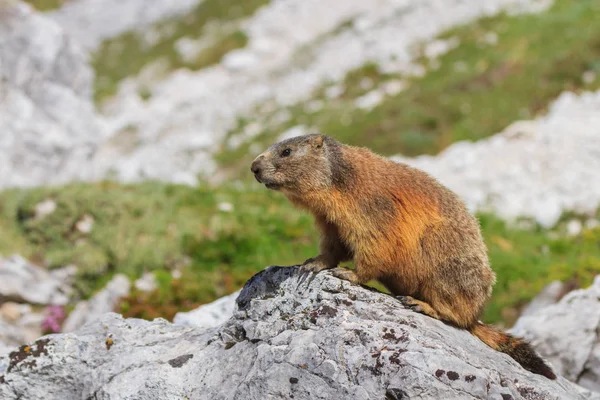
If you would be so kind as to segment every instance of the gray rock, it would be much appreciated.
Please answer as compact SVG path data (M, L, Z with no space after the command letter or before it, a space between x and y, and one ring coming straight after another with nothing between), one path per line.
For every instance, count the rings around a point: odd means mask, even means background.
M26 351L22 348L0 359L0 397L7 400L20 398L35 399L245 399L389 399L410 398L433 399L599 399L600 395L585 390L561 377L554 381L527 372L509 357L491 349L467 332L446 325L441 322L405 309L393 297L341 281L326 272L303 279L296 268L271 267L249 280L237 299L237 309L231 319L219 327L208 329L178 326L161 319L150 322L136 319L125 319L112 312L72 333L51 335L41 338Z
M553 281L544 288L522 311L520 317L537 314L542 309L550 305L555 303L564 295L567 290L567 285L560 281Z
M181 0L175 1L153 0L78 0L68 2L61 8L48 14L48 17L54 20L62 27L88 51L93 52L104 40L132 30L140 30L147 27L154 22L185 14L203 0Z
M102 137L103 127L91 101L93 74L86 57L69 38L58 24L38 13L25 3L16 1L0 4L0 130L2 137L0 144L0 187L25 186L60 183L83 179L89 180L95 174L88 162L95 153L97 143Z
M8 354L10 349L33 341L42 335L42 323L45 317L43 312L34 311L29 304L22 304L6 302L0 306L0 354Z
M173 323L180 325L204 328L210 328L218 326L227 321L232 315L236 307L236 300L241 291L238 291L227 296L222 297L214 302L200 306L194 310L187 312L180 312L176 314L173 320Z
M125 275L117 274L113 278L104 288L89 300L78 303L73 311L69 315L65 321L62 328L64 332L69 332L79 328L89 322L101 318L103 314L110 312L116 307L120 298L127 296L129 294L131 285L129 280Z
M558 303L541 309L535 314L526 315L518 320L512 331L529 339L535 344L537 350L553 364L558 372L568 379L594 391L600 391L600 276L597 276L592 287L573 291L564 296Z
M72 281L77 269L73 266L66 267L62 269L50 271L32 264L22 257L17 255L5 259L0 258L0 301L8 301L21 302L40 305L64 305L68 303L72 290Z

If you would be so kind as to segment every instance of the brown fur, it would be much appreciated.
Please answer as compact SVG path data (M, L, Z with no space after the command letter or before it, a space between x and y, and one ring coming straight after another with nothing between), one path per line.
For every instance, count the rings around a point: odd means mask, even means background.
M251 167L258 181L271 189L280 191L296 206L311 212L321 233L320 254L304 263L304 268L315 272L332 268L334 275L357 284L363 284L373 279L381 282L408 307L470 331L494 349L507 353L528 370L555 379L553 372L525 342L479 323L478 319L495 283L495 275L490 266L478 222L468 211L461 200L452 192L426 173L404 164L393 162L366 149L344 145L325 135L306 135L276 143L256 158ZM338 267L339 262L354 260L355 271Z

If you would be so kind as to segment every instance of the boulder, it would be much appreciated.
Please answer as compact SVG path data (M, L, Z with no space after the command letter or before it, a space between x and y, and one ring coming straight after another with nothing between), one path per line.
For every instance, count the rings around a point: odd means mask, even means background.
M479 399L600 399L599 395L583 389L561 377L554 381L528 372L506 355L493 350L467 332L403 308L398 300L388 295L334 278L329 272L306 276L300 274L297 267L269 267L249 280L237 298L237 306L232 317L222 325L208 329L174 325L160 318L151 322L137 319L123 319L120 315L109 313L74 332L49 335L0 359L0 398L8 400L21 398L34 399L246 399Z
M35 265L29 262L21 256L15 255L5 259L0 258L0 302L10 301L40 305L64 305L68 303L72 290L72 282L77 269L73 266L68 266L64 268L50 271Z
M117 305L120 298L129 295L131 284L128 278L122 274L116 274L113 278L104 288L89 300L78 303L66 319L62 328L63 332L69 332L79 328L88 322L96 320L100 318L105 314L113 310Z
M520 318L512 329L515 334L521 335L531 340L540 354L552 362L557 372L566 378L594 391L600 392L600 275L590 287L585 289L574 290L563 297L558 303L550 305L539 310L534 314L528 314Z
M54 21L35 11L28 4L18 1L0 2L0 130L2 137L0 144L0 187L30 186L62 183L80 179L89 180L95 173L89 165L89 161L95 153L97 142L103 138L104 126L95 110L91 97L94 75L86 56Z
M240 293L240 290L229 295L222 297L211 303L203 305L189 312L180 312L176 314L173 320L173 323L186 326L192 326L204 328L210 328L218 326L227 321L232 315L236 307L236 300Z

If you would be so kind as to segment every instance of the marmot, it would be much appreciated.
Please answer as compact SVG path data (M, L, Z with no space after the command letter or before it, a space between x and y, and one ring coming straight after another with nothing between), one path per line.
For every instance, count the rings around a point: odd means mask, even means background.
M285 140L271 146L253 161L251 170L257 180L268 188L282 193L296 206L311 212L321 233L318 256L305 261L301 268L315 273L330 268L334 276L362 285L372 279L378 280L408 308L469 331L495 350L506 353L529 371L555 380L553 371L525 340L507 334L478 320L484 305L490 296L496 277L489 264L487 253L478 222L457 195L426 173L410 166L392 161L366 149L343 144L326 135L310 134ZM339 262L354 260L355 270L338 267Z

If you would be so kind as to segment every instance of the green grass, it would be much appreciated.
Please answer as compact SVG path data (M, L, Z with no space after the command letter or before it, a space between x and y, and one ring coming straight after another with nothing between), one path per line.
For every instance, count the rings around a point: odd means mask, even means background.
M236 171L255 155L248 153L252 144L257 143L264 148L286 129L301 124L318 129L350 144L365 146L385 155L403 154L409 156L438 153L452 143L461 140L478 140L499 132L516 120L532 118L545 111L548 105L564 90L580 91L600 89L600 3L596 0L557 0L552 8L542 13L516 16L500 15L455 28L441 35L440 39L457 38L461 44L432 63L421 55L422 50L416 50L417 60L429 71L422 78L382 74L376 64L369 64L349 73L344 81L345 93L337 99L326 100L323 88L314 93L313 99L323 99L326 107L315 113L305 111L305 103L288 108L293 118L282 124L267 123L264 132L238 148L230 149L225 146L217 157L223 167ZM356 98L368 92L361 84L367 77L375 88L391 79L403 79L408 87L398 95L386 97L380 105L369 111L357 109L354 104ZM594 72L598 78L587 83L582 79L585 72ZM491 44L484 40L489 33L497 34L497 44Z
M135 292L123 302L121 309L126 315L150 318L160 316L171 318L175 312L190 309L237 290L252 275L269 265L294 265L317 253L317 236L310 216L293 208L280 194L268 191L256 184L245 187L226 186L193 188L159 183L124 185L106 182L97 184L78 184L55 188L4 191L0 196L0 253L7 255L17 252L52 269L73 262L81 268L77 287L85 298L104 285L114 273L121 272L133 278L138 277L145 271L156 271L160 289L150 294ZM594 275L600 273L600 229L588 230L578 237L550 239L546 231L539 228L526 230L510 227L493 216L483 214L480 218L493 267L498 277L493 296L484 316L486 321L510 323L513 313L554 279L565 280L575 279L581 286L590 284ZM35 204L52 198L58 206L53 213L43 218L35 218ZM80 233L74 226L86 214L96 220L90 234ZM175 269L182 270L182 277L174 280L169 272ZM219 204L230 203L233 211L220 211Z
M28 3L38 10L41 11L49 11L60 8L66 1L64 0L24 0L24 2Z
M144 32L154 31L158 36L158 40L150 43L144 38L144 33L130 31L104 41L92 57L92 65L96 73L95 90L94 98L98 103L116 93L119 83L125 78L135 76L145 67L157 61L166 61L167 71L183 68L197 70L218 63L225 54L233 49L245 47L247 40L246 35L235 28L235 21L251 15L260 7L268 3L268 0L247 0L242 2L234 0L205 0L184 16L171 18L157 23L150 28L145 28ZM175 43L182 38L196 39L205 37L209 33L212 38L212 44L192 60L184 60L176 49Z

